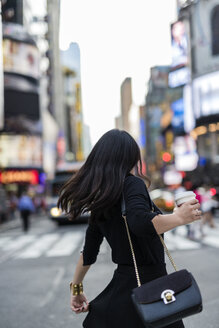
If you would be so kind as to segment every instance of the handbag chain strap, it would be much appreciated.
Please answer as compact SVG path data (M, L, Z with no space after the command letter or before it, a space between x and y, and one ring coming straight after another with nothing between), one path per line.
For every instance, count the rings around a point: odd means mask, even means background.
M132 255L132 256L135 270L137 282L138 287L142 286L141 285L140 277L139 275L136 259L134 250L130 234L127 222L126 216L123 215L124 220L127 232L129 242Z
M137 282L138 287L142 286L141 285L141 283L138 269L136 259L134 250L132 242L128 225L126 217L126 215L121 215L123 216L126 228L129 242L132 255L135 270ZM179 271L178 270L174 261L164 241L164 240L160 234L158 235L162 244L164 248L164 250L170 261L175 271ZM154 213L154 209L152 205L152 210Z
M161 235L158 235L164 248L164 250L170 261L175 271L178 271L177 267L167 247L164 241L164 240Z

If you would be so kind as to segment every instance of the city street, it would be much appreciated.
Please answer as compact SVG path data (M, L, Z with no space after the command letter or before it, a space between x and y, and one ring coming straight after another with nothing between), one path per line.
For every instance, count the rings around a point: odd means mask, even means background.
M113 258L127 265L130 249L124 224L120 219L120 203L123 194L125 210L130 211L130 227L136 251L137 264L152 264L159 258L159 239L156 233L147 237L154 228L152 224L144 221L145 211L156 212L156 205L165 214L175 213L175 215L160 216L154 220L156 231L162 232L177 227L165 234L165 242L179 270L186 269L193 274L200 288L203 299L203 312L183 320L186 328L219 328L219 0L121 1L21 0L2 0L0 4L0 328L81 328L87 313L75 314L70 309L70 282L75 278L74 294L81 292L80 282L85 275L81 261L75 269L82 250L90 214L112 213L114 221L107 222L104 233L113 249ZM115 285L128 291L123 275L108 287L114 308L106 303L96 317L95 328L104 328L101 319L102 312L110 328L136 328L127 314L132 315L125 298ZM104 290L111 280L117 265L112 263L110 247L104 238L97 260L83 280L85 295L90 302ZM102 236L97 229L90 227L92 231L88 235L86 263L92 262L93 252ZM81 220L70 224L65 213L70 213L73 219L81 215ZM166 254L168 274L174 271ZM163 287L159 293L171 301ZM107 314L116 319L116 323L111 323ZM126 324L117 318L127 316ZM147 213L150 218L156 213ZM121 311L124 303L126 312ZM149 204L150 197L154 204Z
M1 291L0 298L0 328L45 328L49 327L58 328L62 327L69 328L79 328L86 314L76 315L69 309L69 284L78 255L83 245L83 240L86 224L71 225L58 227L44 216L40 218L33 218L31 228L28 234L24 235L18 221L7 229L3 225L0 229L0 287ZM219 267L218 255L219 251L219 221L216 228L213 232L209 231L208 238L209 245L202 244L187 240L183 235L183 230L176 231L175 235L168 233L166 239L175 261L179 268L186 268L193 273L199 284L202 292L204 309L202 313L191 318L185 320L186 328L218 328L219 315L218 311L219 301L219 279L218 275ZM107 244L103 241L97 263L91 268L84 282L86 295L90 300L98 294L106 285L112 276L115 266L110 263L110 256ZM169 273L171 269L168 262Z

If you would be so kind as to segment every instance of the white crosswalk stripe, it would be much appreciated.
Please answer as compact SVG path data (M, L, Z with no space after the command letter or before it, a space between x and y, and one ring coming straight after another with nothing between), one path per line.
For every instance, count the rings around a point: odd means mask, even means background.
M81 232L77 232L71 233L71 232L63 235L63 236L50 250L46 252L47 257L66 256L71 255L81 242L83 235Z
M29 244L34 241L35 241L36 237L37 236L31 235L24 235L26 236L21 236L17 238L14 240L8 242L6 241L5 243L1 245L1 248L5 251L14 251L22 248L28 244Z
M85 234L81 231L71 231L73 232L61 233L47 233L43 235L31 235L7 237L0 237L0 263L1 263L10 258L17 259L35 259L43 256L50 257L55 257L68 256L72 254L81 244Z
M202 231L204 235L205 236L201 237L201 232L197 221L196 225L196 229L194 231L195 242L186 238L187 234L187 230L185 226L178 227L175 234L174 235L170 232L165 233L165 239L166 243L170 250L191 249L197 249L202 247L203 246L208 246L216 248L219 248L219 225L217 224L215 229L209 228L208 226L204 226L203 231Z
M57 234L49 234L41 237L36 241L29 247L20 253L15 257L19 258L36 258L42 255L59 237L59 235Z
M214 248L219 248L219 235L218 237L214 236L209 236L211 237L206 236L205 238L204 236L202 243L207 246L216 247Z
M0 240L0 249L1 247L2 246L3 246L11 240L11 237L2 237Z
M169 232L165 234L165 242L169 250L184 250L197 249L201 248L201 244L197 242L189 240L177 234L174 235L170 232Z
M34 259L42 257L55 257L70 256L77 248L79 253L83 248L84 240L84 231L79 231L59 232L39 234L31 234L19 236L14 235L4 236L0 237L0 263L1 263L8 259ZM170 251L179 250L192 250L199 249L204 246L208 246L216 248L219 248L219 226L215 229L205 228L205 236L194 241L186 238L187 231L185 226L176 229L175 235L171 232L165 233L165 241L167 246ZM100 248L100 256L108 253L109 247L105 239Z

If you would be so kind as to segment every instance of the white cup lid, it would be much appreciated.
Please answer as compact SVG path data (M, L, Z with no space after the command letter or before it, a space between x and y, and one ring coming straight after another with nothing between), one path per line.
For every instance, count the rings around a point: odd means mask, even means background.
M182 198L187 197L196 197L196 194L192 191L184 191L186 192L181 192L176 194L175 197L175 201L176 201Z

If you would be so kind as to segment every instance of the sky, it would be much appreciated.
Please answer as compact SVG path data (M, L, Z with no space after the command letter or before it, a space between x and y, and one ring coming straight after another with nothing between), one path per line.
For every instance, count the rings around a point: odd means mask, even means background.
M123 81L126 77L131 77L133 85L133 101L135 105L143 105L147 89L147 84L149 77L150 67L157 65L167 65L171 63L170 32L170 24L176 20L176 0L61 0L60 35L60 49L66 50L71 42L77 42L81 51L81 67L82 101L84 121L90 128L92 145L107 131L115 127L115 117L120 115L120 88Z

